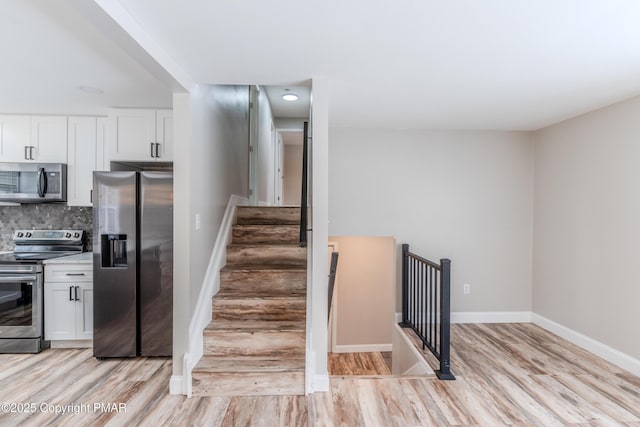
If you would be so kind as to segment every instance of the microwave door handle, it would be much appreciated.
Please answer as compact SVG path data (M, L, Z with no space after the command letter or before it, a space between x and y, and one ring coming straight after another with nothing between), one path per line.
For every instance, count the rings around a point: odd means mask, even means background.
M39 168L38 175L38 179L37 190L39 197L40 197L44 198L47 191L47 177L44 168Z

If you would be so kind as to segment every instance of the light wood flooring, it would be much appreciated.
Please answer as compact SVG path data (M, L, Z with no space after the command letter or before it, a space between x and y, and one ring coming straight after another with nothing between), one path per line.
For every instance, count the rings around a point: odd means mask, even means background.
M578 426L585 425L640 426L640 379L531 324L504 325L452 325L452 369L458 380L449 382L420 378L384 378L331 377L331 392L302 396L212 397L189 398L167 395L171 364L167 359L148 359L96 361L88 350L48 350L38 355L0 355L0 402L68 405L101 402L126 403L126 413L92 413L58 415L39 411L32 414L0 413L0 425L113 426L186 426L195 425L218 426L440 426L456 425L497 426Z
M392 364L391 363L392 352L361 352L357 353L328 353L328 371L330 376L374 376L391 375Z

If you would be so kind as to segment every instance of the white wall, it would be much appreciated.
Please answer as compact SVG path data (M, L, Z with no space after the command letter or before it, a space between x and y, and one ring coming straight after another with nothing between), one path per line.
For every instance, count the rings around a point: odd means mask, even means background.
M640 358L640 341L636 327L640 322L640 261L640 98L636 98L556 125L537 132L535 146L535 192L533 284L533 312L599 341L636 358Z
M330 132L329 177L329 231L331 235L394 236L398 244L409 243L413 252L436 261L445 257L452 259L452 311L480 312L485 311L531 311L533 179L533 143L531 134L523 132L459 131L405 131L332 128ZM396 309L400 312L399 259L398 255ZM471 295L462 295L463 283L471 284Z
M269 204L274 204L275 185L274 185L276 172L275 169L275 152L276 154L274 132L275 128L270 104L265 89L261 88L259 95L259 100L258 115L259 113L258 126L257 169L257 198L258 202Z
M227 203L231 194L246 196L248 169L248 89L243 86L217 86L199 85L189 94L174 96L174 177L175 181L174 226L175 233L174 274L174 375L182 374L182 358L187 345L189 322L195 308L214 244ZM201 228L197 231L195 224L195 215L200 215Z

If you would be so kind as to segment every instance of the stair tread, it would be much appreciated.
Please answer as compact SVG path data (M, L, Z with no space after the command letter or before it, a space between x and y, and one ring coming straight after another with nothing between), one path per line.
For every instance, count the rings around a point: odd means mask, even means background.
M228 264L224 266L221 270L221 272L230 271L252 272L271 271L306 271L306 267L300 265L280 264L268 264Z
M236 243L229 243L226 248L240 248L244 249L255 248L261 248L276 247L278 248L287 247L300 249L302 251L307 249L303 247L300 247L298 243L273 241L268 242L258 242Z
M267 297L285 296L306 298L306 289L298 289L272 290L268 289L266 290L247 288L249 289L232 289L219 291L215 296L225 300L247 298L263 299Z
M216 332L220 331L239 332L263 332L304 331L307 325L302 321L280 321L258 320L217 320L212 322L205 328L205 332Z
M230 305L246 305L257 306L264 302L266 306L273 302L273 305L283 305L280 303L302 303L307 301L307 296L306 295L252 295L228 293L221 294L217 293L213 300L214 307L216 303L227 306Z
M243 356L231 357L203 356L193 370L193 374L202 373L253 373L260 372L264 373L275 372L281 372L304 371L305 367L305 360L303 356L289 357L280 357L276 358L270 357L261 357Z

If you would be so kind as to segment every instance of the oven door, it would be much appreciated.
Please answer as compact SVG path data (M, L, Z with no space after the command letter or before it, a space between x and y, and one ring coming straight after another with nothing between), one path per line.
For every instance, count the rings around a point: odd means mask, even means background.
M42 274L0 274L0 339L13 338L36 338L41 336L42 328L41 316L42 298Z

